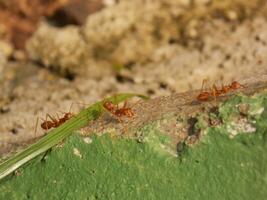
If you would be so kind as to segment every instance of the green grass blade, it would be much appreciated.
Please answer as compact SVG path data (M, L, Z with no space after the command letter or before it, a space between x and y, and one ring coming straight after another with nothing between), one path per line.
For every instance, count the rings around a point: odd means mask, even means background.
M70 135L75 131L87 125L89 121L97 119L101 114L105 111L102 105L103 101L109 100L114 103L118 103L123 101L129 98L135 97L139 97L143 99L149 98L143 95L131 93L124 93L122 94L118 94L114 96L110 97L98 102L83 110L78 114L57 128L56 128L51 131L45 136L21 152L16 154L0 164L0 180L17 169L18 168L30 160L41 154L45 152L49 149L57 144Z

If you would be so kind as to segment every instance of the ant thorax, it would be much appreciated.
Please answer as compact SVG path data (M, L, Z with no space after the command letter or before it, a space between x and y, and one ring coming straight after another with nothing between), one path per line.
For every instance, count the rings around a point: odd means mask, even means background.
M103 107L112 114L117 117L120 118L124 116L129 117L133 117L134 113L132 110L132 108L128 107L127 106L127 101L125 101L123 106L120 109L118 105L119 104L115 104L109 101L107 101L103 103Z
M201 91L199 95L197 96L197 100L202 101L206 101L210 98L208 97L214 97L216 100L216 97L218 97L231 91L231 90L235 90L245 87L236 81L233 81L231 84L227 85L222 85L221 88L216 88L218 87L214 84L208 91L203 91L203 87L205 80L204 78L202 85Z

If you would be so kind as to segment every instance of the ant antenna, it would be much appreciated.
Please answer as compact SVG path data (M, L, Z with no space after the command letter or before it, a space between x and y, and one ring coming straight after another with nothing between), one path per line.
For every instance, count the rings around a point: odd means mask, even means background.
M71 111L72 107L74 103L72 102L69 109L69 114Z

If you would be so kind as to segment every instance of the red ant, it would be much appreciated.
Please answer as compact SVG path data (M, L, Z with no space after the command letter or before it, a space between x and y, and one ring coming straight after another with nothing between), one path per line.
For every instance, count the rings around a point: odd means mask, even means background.
M221 89L218 89L215 83L211 89L207 91L203 91L203 87L205 82L206 82L206 79L204 79L202 83L201 93L197 96L197 100L201 101L205 101L209 100L209 97L212 96L216 99L216 97L221 96L219 95L225 94L232 90L236 90L245 87L236 81L233 81L231 84L227 85L222 85Z
M52 128L56 128L60 126L60 125L64 123L68 120L74 116L74 114L70 112L71 108L73 104L71 104L69 112L64 113L64 116L60 118L59 118L57 114L57 119L48 114L46 114L46 118L41 124L41 128L45 130L48 130ZM35 131L35 136L36 134L37 129L39 118L40 117L38 117L36 122ZM50 117L51 121L47 120L48 117L49 119Z
M103 103L103 107L117 118L121 123L122 120L120 119L124 116L125 116L129 118L133 117L134 115L134 113L132 109L133 108L127 107L127 99L124 103L123 107L121 108L118 107L118 104L115 104L110 101L106 101Z
M59 126L68 120L73 117L73 114L69 112L67 112L67 114L66 112L62 118L57 117L59 118L57 119L53 118L52 116L48 114L46 115L46 119L41 125L41 126L44 130L48 130L52 128L55 128ZM48 117L53 121L48 121L47 119L47 115Z
M223 84L222 87L221 92L224 94L230 91L231 90L236 90L242 88L243 88L245 87L236 81L234 81L230 84L225 86Z

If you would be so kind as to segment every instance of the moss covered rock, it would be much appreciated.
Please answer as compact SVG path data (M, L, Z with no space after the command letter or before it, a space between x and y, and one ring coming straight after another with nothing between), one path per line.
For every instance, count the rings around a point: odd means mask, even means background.
M1 182L0 189L0 199L7 199L243 199L266 199L267 193L266 189L267 185L267 145L266 141L267 125L267 100L266 95L259 95L254 97L239 96L232 99L219 108L219 113L222 123L215 127L202 127L203 134L198 143L191 145L185 145L179 150L179 154L172 154L165 150L170 141L153 124L140 130L139 134L143 136L141 142L136 140L111 137L107 134L100 137L94 135L88 139L75 136L70 137L61 148L56 148L44 157L38 158ZM201 123L196 125L201 127Z

